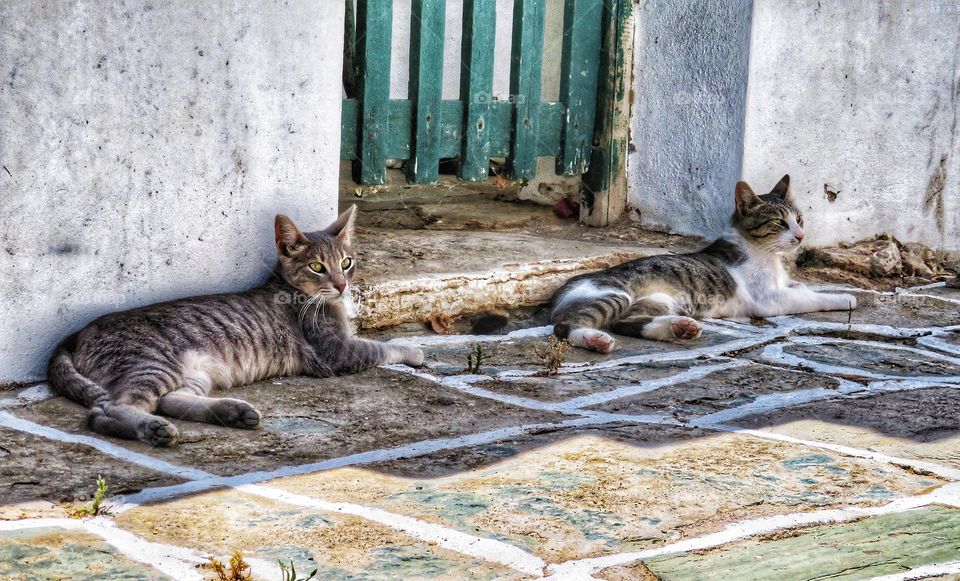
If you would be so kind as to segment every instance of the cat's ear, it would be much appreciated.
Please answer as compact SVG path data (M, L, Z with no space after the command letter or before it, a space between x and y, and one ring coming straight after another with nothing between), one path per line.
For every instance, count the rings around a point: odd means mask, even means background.
M356 204L352 205L339 216L336 221L325 230L328 234L335 237L341 242L346 245L350 245L353 234L356 211Z
M789 174L785 174L769 193L788 202L792 202L792 194L790 188L790 178Z
M735 191L736 209L739 214L745 214L762 204L762 201L745 181L739 181L736 186Z
M278 253L287 256L295 255L309 244L309 240L296 226L290 218L284 215L277 215L275 218L275 237Z

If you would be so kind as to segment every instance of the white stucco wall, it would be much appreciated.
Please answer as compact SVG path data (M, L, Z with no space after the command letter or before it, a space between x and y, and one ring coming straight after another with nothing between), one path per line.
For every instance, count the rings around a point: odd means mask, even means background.
M0 244L0 382L39 379L47 356L56 341L104 312L192 294L242 289L264 276L273 258L273 214L286 212L307 227L320 227L333 218L336 207L343 3L297 0L279 4L262 0L186 2L79 0L71 2L0 2Z
M783 173L791 173L793 187L806 216L808 240L813 244L829 244L888 232L904 241L917 241L948 250L960 251L960 64L960 2L939 0L828 2L813 0L755 0L743 171L746 180L768 189Z
M645 227L685 234L715 236L725 228L733 208L733 189L740 174L743 131L743 119L750 37L751 0L700 0L692 2L676 2L672 0L641 0L635 7L634 66L634 100L631 115L631 145L628 157L628 202Z

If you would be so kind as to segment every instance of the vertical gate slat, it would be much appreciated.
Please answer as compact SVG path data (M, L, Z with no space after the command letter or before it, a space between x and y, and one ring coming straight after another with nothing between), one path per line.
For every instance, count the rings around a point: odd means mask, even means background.
M564 11L564 35L561 61L560 100L566 106L562 127L561 155L556 159L556 172L567 175L578 175L584 173L589 166L596 109L598 75L601 35L601 18L604 5L596 0L566 0Z
M460 179L470 181L482 181L488 178L490 151L490 122L489 115L492 90L494 47L495 40L496 6L495 0L476 0L465 2L463 8L463 28L460 83L460 100L464 103L463 148L461 154Z
M515 179L529 179L535 177L537 161L537 141L538 137L544 26L544 0L515 0L510 83L511 98L515 102L513 124L513 141L509 168L511 177Z
M413 117L410 158L406 165L407 181L413 183L431 183L437 181L439 170L439 156L441 113L443 56L443 45L445 22L445 0L413 0L411 15L409 96L412 104Z
M356 55L358 62L356 84L359 108L358 160L354 165L354 180L364 184L383 184L386 180L387 143L389 134L389 103L393 0L357 0L357 30Z

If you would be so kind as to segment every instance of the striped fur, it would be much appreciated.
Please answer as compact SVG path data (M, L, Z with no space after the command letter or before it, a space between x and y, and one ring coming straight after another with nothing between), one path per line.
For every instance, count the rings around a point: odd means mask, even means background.
M795 250L803 239L802 216L793 203L789 188L789 176L784 176L770 193L758 197L745 182L739 182L735 191L736 209L726 234L702 250L691 254L654 256L631 261L605 270L572 278L555 293L551 309L551 322L558 337L567 339L576 346L601 352L610 352L615 346L615 339L607 332L656 340L690 340L700 336L702 330L694 317L763 317L824 310L843 310L856 307L856 299L850 295L817 293L790 279L783 264L783 255Z
M175 444L178 435L174 425L157 414L188 420L252 429L259 424L261 414L248 403L237 399L208 397L213 388L224 389L276 376L301 374L323 377L353 373L378 365L390 363L422 364L423 354L417 347L373 342L352 337L347 320L348 284L357 271L350 245L355 207L350 208L325 230L304 234L285 216L276 217L277 266L267 283L244 292L187 298L100 317L79 332L65 339L55 350L48 367L48 381L56 392L91 408L87 423L96 432L127 439L138 439L158 446Z

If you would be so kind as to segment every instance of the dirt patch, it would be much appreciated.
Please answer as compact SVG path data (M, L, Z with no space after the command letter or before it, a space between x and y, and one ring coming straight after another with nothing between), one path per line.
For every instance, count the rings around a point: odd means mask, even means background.
M174 448L156 449L138 442L114 440L122 446L178 464L198 467L223 475L271 469L287 465L297 465L368 450L400 446L406 443L478 432L504 426L561 420L561 414L532 411L471 396L407 374L378 369L351 376L320 379L301 377L279 378L215 394L243 399L254 405L264 415L260 429L249 431L175 420L181 434L181 443ZM20 416L73 433L87 433L84 424L86 410L61 398L56 398L19 411Z
M672 376L688 368L693 362L679 362L675 363L659 363L572 374L564 374L546 377L524 377L509 381L493 380L474 384L478 387L499 393L524 397L547 402L558 402L595 393L601 393L624 386Z
M59 502L84 501L90 500L96 489L96 477L101 474L110 486L109 496L138 492L144 488L181 483L180 479L114 459L84 445L63 443L0 427L0 495L4 505L39 500ZM0 518L18 518L20 511L14 510L0 512Z
M818 402L795 407L772 414L746 417L732 422L739 426L753 428L769 427L809 418L870 429L885 435L925 442L960 436L960 390L953 388L931 388L927 389L880 394L860 398Z
M665 413L675 415L678 419L685 420L749 403L761 395L773 393L817 388L834 389L840 383L833 379L808 373L757 365L748 366L719 371L697 380L660 388L653 391L595 406L589 409L618 413L637 414Z

